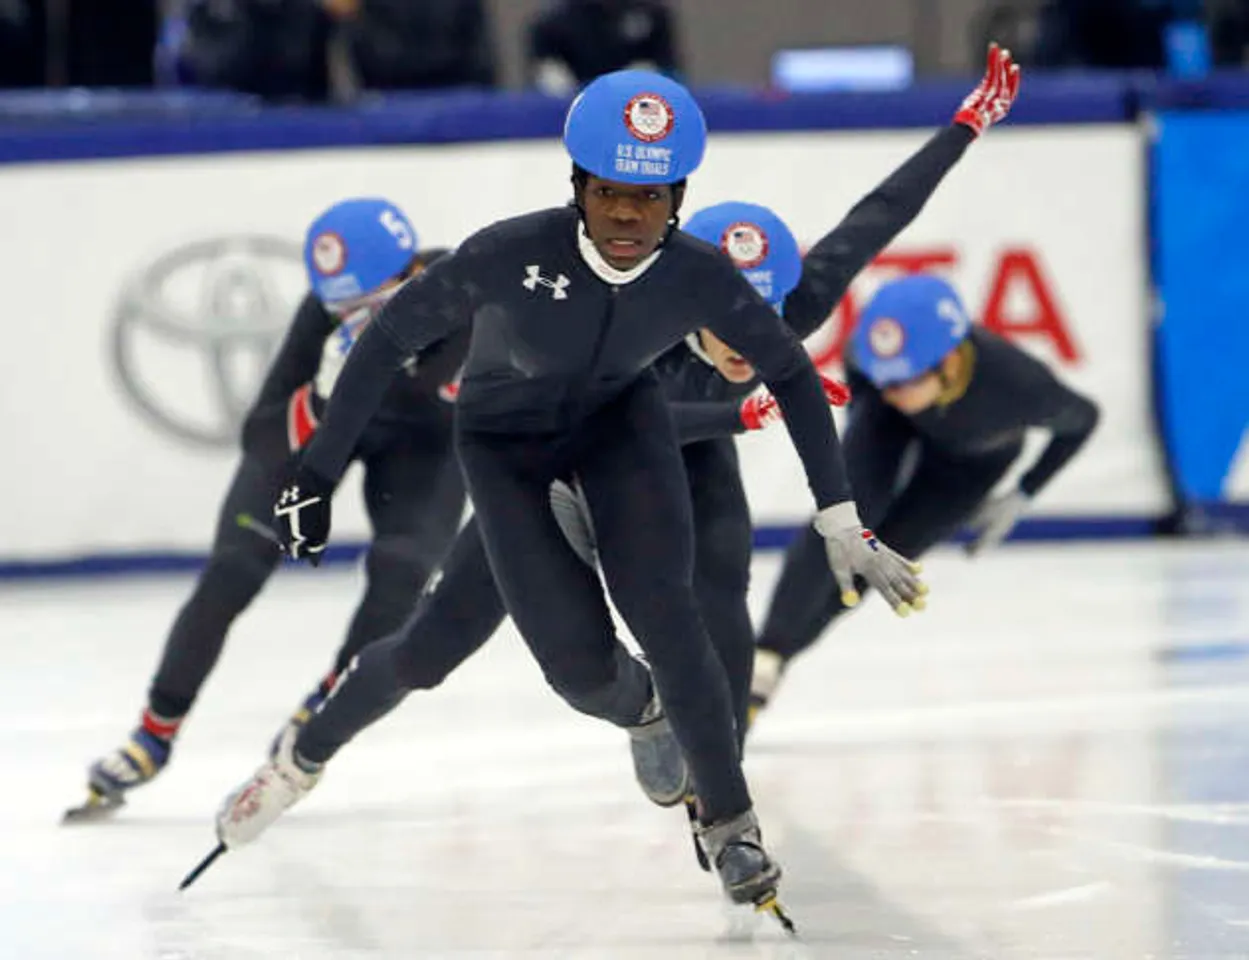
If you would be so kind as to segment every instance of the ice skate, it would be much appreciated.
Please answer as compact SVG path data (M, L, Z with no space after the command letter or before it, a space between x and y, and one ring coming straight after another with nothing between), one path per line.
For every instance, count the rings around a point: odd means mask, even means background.
M690 777L685 759L656 695L647 707L639 724L628 728L635 775L643 791L650 800L659 806L668 807L681 803L690 789Z
M168 763L172 747L172 739L158 736L144 726L139 726L129 736L124 744L94 763L88 770L88 796L84 803L65 812L63 822L70 823L88 821L104 817L114 812L124 805L129 791L154 779Z
M747 730L753 727L760 713L765 709L775 693L786 665L785 659L774 651L761 648L756 648L747 716Z
M296 737L299 732L325 701L333 684L330 679L322 683L302 701L300 705L274 737L269 746L269 756L276 754L283 739L289 733Z
M793 932L793 924L783 912L777 900L777 889L782 873L780 868L764 850L756 817L752 810L731 819L700 827L699 840L709 860L718 874L725 891L734 903L752 904L759 910L773 913L788 932Z
M261 766L251 778L228 796L217 816L216 823L218 840L229 850L252 842L290 807L310 791L320 779L321 767L299 763L293 750L299 728L289 726L282 733L268 761Z

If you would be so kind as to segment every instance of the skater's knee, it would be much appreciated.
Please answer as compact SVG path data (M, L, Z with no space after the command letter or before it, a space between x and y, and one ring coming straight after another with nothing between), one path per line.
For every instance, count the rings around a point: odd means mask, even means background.
M646 668L619 645L612 655L596 662L577 665L565 663L554 669L543 664L544 675L552 689L574 709L584 714L622 725L635 722L641 710L650 698L650 679Z
M420 537L405 534L377 537L370 546L366 555L365 568L371 584L398 584L411 587L414 592L418 591L439 559L437 550Z
M280 557L277 551L262 551L249 546L231 546L218 547L210 556L199 578L194 598L202 600L216 607L231 607L238 603L246 604L262 587L274 570Z

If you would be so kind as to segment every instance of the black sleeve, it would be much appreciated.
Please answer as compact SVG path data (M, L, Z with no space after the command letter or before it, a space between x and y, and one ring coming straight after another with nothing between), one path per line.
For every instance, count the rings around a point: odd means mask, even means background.
M879 391L853 367L848 365L846 370L847 380L852 392L844 440L845 459L861 520L870 528L880 524L893 499L903 453L915 434L914 429L903 415L885 403Z
M1097 425L1099 418L1099 408L1093 401L1065 386L1040 362L1033 360L1031 375L1024 379L1016 379L1016 395L1014 400L1029 426L1044 428L1052 432L1051 439L1036 462L1020 479L1019 489L1033 497L1085 444Z
M361 434L376 411L395 374L407 357L418 354L470 324L472 306L465 286L460 279L459 253L440 259L401 288L353 345L330 397L321 424L303 453L302 465L330 482L339 481Z
M256 404L257 407L285 401L296 389L313 378L319 367L325 341L337 325L335 320L324 308L314 294L310 292L303 299L281 345L269 367Z
M959 123L942 129L870 193L861 199L832 231L815 244L806 255L799 284L786 298L782 315L803 339L820 326L842 298L854 277L907 226L915 219L947 173L961 157L975 136L970 129Z
M743 433L745 429L740 412L741 400L729 401L707 401L701 402L669 401L668 405L672 413L679 442L685 444Z
M727 258L716 258L722 261L718 275L708 279L716 285L703 289L726 290L731 306L709 313L714 319L704 324L753 365L780 405L789 434L806 472L808 483L819 509L853 499L833 418L815 367L794 331L768 306Z

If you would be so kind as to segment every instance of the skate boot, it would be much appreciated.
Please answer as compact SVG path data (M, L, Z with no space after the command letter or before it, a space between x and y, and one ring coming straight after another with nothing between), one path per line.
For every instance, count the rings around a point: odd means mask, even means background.
M286 810L310 791L321 778L321 766L300 761L293 750L299 729L288 726L278 740L270 758L251 778L228 796L216 818L217 835L221 844L229 850L252 842Z
M699 839L708 859L718 873L724 889L733 903L752 904L759 910L773 913L791 934L794 927L777 902L777 889L782 873L780 868L763 849L759 827L754 812L749 810L739 816L699 828Z
M277 752L282 739L288 732L292 732L296 735L326 700L335 683L332 673L311 693L302 701L299 707L289 718L270 743L268 752L271 757Z
M125 797L129 791L154 779L170 761L173 738L181 721L167 721L145 712L142 724L133 731L121 746L91 765L88 772L88 796L83 804L66 811L62 822L74 822L97 819L115 811L125 804Z
M638 725L628 728L635 775L643 791L650 800L661 807L670 807L682 802L691 787L689 772L683 753L673 733L656 695L647 707Z
M747 731L753 726L762 710L766 707L773 696L786 666L786 661L782 656L774 651L756 647L747 716Z

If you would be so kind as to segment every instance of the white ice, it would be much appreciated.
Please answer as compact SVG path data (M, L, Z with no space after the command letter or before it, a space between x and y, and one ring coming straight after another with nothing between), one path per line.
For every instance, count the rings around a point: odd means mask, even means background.
M786 869L783 898L803 931L801 943L787 942L775 924L724 904L714 881L696 868L682 813L648 806L632 783L623 735L571 712L547 689L514 632L503 633L438 692L418 694L336 757L318 790L253 847L227 854L184 895L173 892L178 879L213 844L212 816L221 797L258 763L271 734L327 664L360 582L347 570L283 573L237 625L225 656L179 741L172 767L107 824L61 828L60 810L81 798L86 763L118 742L134 721L164 632L191 582L182 576L0 587L0 771L0 957L4 960L389 960L393 958L763 958L1067 960L1207 960L1249 957L1249 546L1236 543L1011 546L974 564L951 550L931 557L932 605L924 615L900 622L875 603L847 620L795 667L750 741L747 767L767 839ZM753 600L762 601L777 569L774 556L758 562Z

